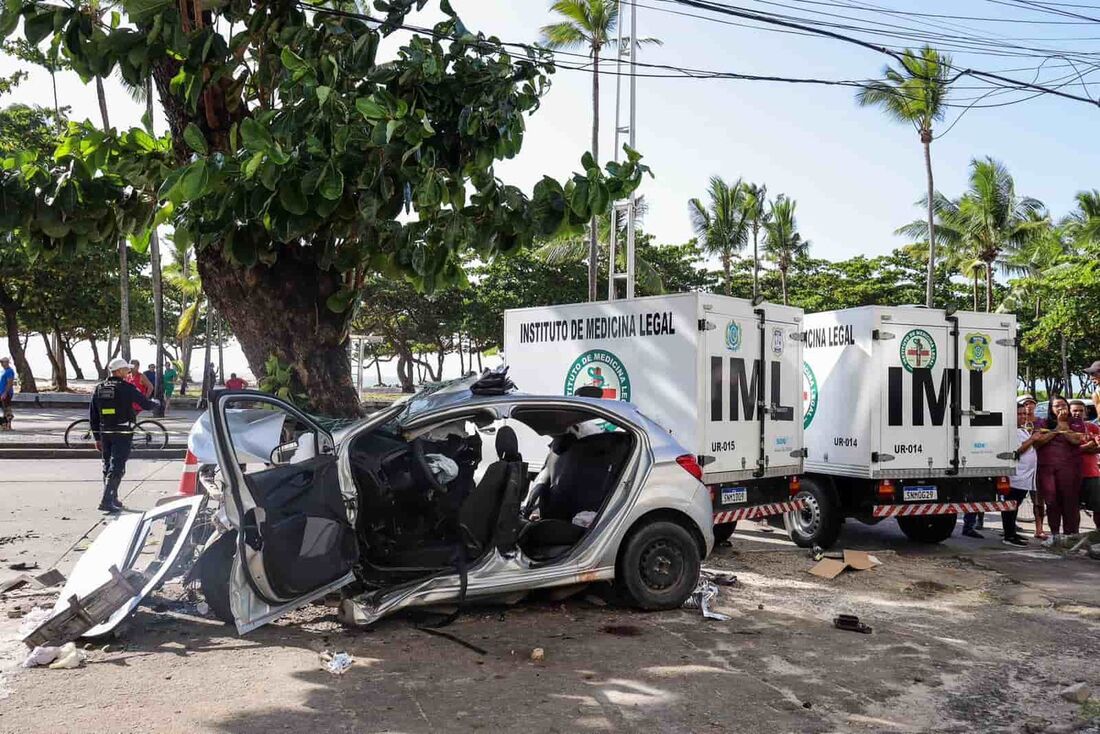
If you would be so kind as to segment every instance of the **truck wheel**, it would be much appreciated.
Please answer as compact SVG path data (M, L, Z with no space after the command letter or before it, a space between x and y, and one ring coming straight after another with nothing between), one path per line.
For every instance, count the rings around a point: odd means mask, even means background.
M957 522L957 514L944 515L914 516L897 517L897 521L900 529L912 541L932 544L942 542L952 535Z
M204 551L198 561L198 573L201 591L210 610L216 618L227 624L234 624L229 595L229 582L236 551L237 535L235 529L225 533Z
M822 548L828 548L836 542L841 528L841 518L837 501L831 489L814 480L802 477L800 492L792 499L805 501L805 509L784 514L784 525L793 542L800 547L808 548L816 545Z
M698 583L701 562L699 548L695 539L687 529L673 521L657 520L643 525L629 536L620 555L616 581L631 604L643 610L663 610L679 608L690 595Z
M715 545L727 543L734 532L738 523L736 522L723 523L717 524L713 526L713 532Z

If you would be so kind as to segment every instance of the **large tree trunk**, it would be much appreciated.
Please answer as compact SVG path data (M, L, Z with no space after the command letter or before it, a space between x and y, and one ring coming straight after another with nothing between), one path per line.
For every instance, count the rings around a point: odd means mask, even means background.
M24 346L19 337L18 311L14 304L0 290L0 307L3 311L8 348L20 383L20 393L37 393L36 384L30 367L26 357Z
M416 390L413 381L413 366L412 357L410 353L402 351L398 353L397 374L402 391L406 393L412 393Z
M723 254L721 259L724 273L724 292L726 296L731 296L731 281L732 277L731 264L731 258L729 254Z
M923 145L927 179L928 229L928 260L926 280L926 307L933 308L933 289L935 270L935 236L934 213L934 185L930 153L930 144L932 140L932 130L921 130L921 137Z
M74 373L76 379L84 380L85 376L74 355L70 344L67 339L62 338L61 345L65 355L73 369Z
M783 300L784 305L789 305L787 278L787 268L780 268L781 287Z
M993 295L993 268L994 262L991 260L986 263L985 275L986 293L986 312L992 312Z
M51 342L50 336L42 331L41 335L51 367L51 380L54 389L58 391L67 391L67 376L64 367L63 356L56 354Z
M93 360L98 380L103 380L106 376L104 363L101 360L96 339L93 335L88 341L89 341L93 357Z
M598 275L598 213L594 213L590 221L588 263L588 281L589 301L597 301ZM598 166L599 156L599 48L593 48L591 54L593 61L592 94L593 113L591 151L593 159Z
M245 269L226 261L217 248L205 248L197 254L197 263L205 292L239 341L253 373L259 378L264 376L264 363L271 354L291 365L297 385L306 396L313 411L332 416L353 417L360 415L360 406L354 388L346 345L351 312L333 313L325 303L341 286L339 274L318 268L312 250L290 245L281 246L278 259L273 266L260 265Z
M979 308L979 278L976 268L973 272L973 310L976 312Z

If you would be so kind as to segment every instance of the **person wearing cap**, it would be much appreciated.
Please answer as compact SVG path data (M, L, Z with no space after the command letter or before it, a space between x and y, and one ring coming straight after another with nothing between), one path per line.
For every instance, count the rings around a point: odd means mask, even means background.
M1041 540L1047 537L1043 529L1045 517L1045 507L1032 476L1030 491L1034 513L1035 530L1034 537ZM1034 433L1036 429L1036 415L1037 401L1032 395L1028 394L1018 397L1017 406L1024 409L1025 419L1023 426L1030 433ZM1037 453L1032 450L1032 457L1037 458ZM1018 467L1017 474L1020 471Z
M2 407L2 417L0 417L0 430L11 430L12 426L13 414L11 409L16 375L10 364L10 359L6 356L0 359L0 407Z
M89 417L97 449L101 452L103 461L104 491L98 510L109 513L117 513L124 509L118 498L118 490L124 475L131 449L136 415L135 406L146 409L152 409L157 405L156 401L148 398L137 388L126 380L131 366L123 359L117 358L108 363L109 377L96 386L91 403Z

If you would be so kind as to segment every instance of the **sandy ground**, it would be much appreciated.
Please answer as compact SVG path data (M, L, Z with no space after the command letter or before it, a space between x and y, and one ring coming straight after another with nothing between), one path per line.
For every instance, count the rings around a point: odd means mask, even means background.
M705 565L737 575L737 585L722 587L718 607L733 619L709 622L692 610L646 614L604 605L594 593L563 601L538 599L507 607L469 609L446 632L476 649L424 632L408 617L388 619L370 631L343 628L330 607L313 606L241 638L231 629L198 615L184 588L169 584L133 617L117 640L97 641L84 668L68 671L18 668L24 649L16 636L19 615L36 603L52 604L54 595L15 591L0 602L0 731L215 732L657 731L678 732L841 732L1100 731L1084 723L1094 704L1069 704L1057 694L1078 680L1100 688L1095 661L1100 650L1100 563L1002 547L991 515L984 544L956 538L933 550L912 547L891 523L845 529L843 546L873 550L884 565L824 582L806 573L813 562L782 535L750 526L708 559ZM95 462L0 462L0 579L14 562L54 563L66 573L98 526ZM147 461L133 464L122 493L133 506L146 507L175 490L179 464ZM343 677L321 670L321 650L348 651L356 662ZM830 620L839 613L856 614L874 629L869 636L835 629ZM530 660L536 646L546 651L542 662Z

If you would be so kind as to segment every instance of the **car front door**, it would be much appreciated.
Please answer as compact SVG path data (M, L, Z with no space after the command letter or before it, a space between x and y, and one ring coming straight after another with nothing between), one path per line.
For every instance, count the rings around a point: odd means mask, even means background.
M247 632L352 581L359 550L340 481L336 451L331 435L315 421L284 401L264 393L235 391L216 395L211 410L217 456L227 487L227 516L237 531L237 551L230 577L230 600L239 633Z

